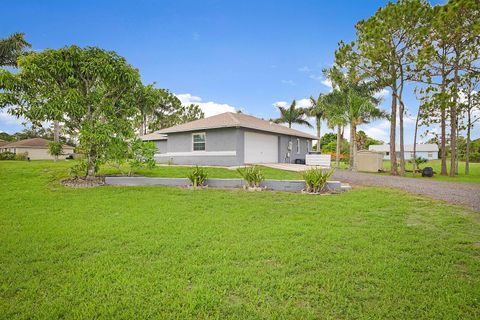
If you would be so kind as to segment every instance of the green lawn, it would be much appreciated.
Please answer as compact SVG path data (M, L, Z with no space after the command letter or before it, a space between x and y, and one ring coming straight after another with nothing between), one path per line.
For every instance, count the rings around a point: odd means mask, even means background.
M428 167L432 167L436 173L433 178L434 180L448 181L461 182L480 183L480 163L470 163L470 174L465 176L465 162L459 162L459 173L457 177L442 176L439 174L441 170L441 160L429 160L426 164L422 164L420 168ZM390 170L390 161L384 161L384 167L387 172ZM411 163L406 162L406 170L413 170ZM406 176L409 177L413 177L413 173L407 171ZM448 159L447 164L447 169L450 170L450 159ZM416 176L421 178L421 174L417 174Z
M357 188L341 195L313 196L295 193L267 192L254 193L237 190L208 189L195 191L176 187L103 187L88 189L66 189L58 181L65 176L66 163L1 161L0 166L0 186L2 202L0 210L0 318L5 319L74 319L108 318L113 319L177 318L256 319L286 318L303 319L373 319L478 319L480 315L480 215L465 209L383 188ZM227 177L226 171L212 169L212 176ZM179 176L184 174L173 169L169 174Z

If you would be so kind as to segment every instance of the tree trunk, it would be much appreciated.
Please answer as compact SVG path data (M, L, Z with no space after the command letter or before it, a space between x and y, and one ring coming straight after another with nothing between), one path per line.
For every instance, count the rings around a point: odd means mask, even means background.
M91 180L94 179L95 175L96 161L96 154L91 151L90 152L87 156L87 173L86 178L87 180Z
M321 136L321 121L320 117L318 117L316 118L317 134L317 148L316 148L319 153L321 150L320 142Z
M466 144L465 163L465 175L469 175L469 160L470 150L471 130L471 114L470 110L468 110L467 115L467 131Z
M54 121L54 142L59 142L59 138L60 132L59 134L60 129L59 127L59 123L58 121ZM54 155L54 161L56 162L58 159L58 155Z
M390 173L395 176L398 175L397 167L396 150L395 144L396 142L396 123L397 101L397 97L396 88L394 87L392 91L392 103L391 107L390 128L390 158L391 166Z
M338 125L337 128L336 147L336 158L335 160L336 164L336 168L339 168L340 166L341 147L342 141L341 125Z
M403 176L405 175L405 161L404 142L404 123L403 119L404 113L404 104L400 97L399 98L399 129L400 149L400 175Z
M446 176L448 173L447 174L446 153L446 114L445 109L443 106L441 109L441 170L440 175Z
M421 106L419 106L416 119L414 132L413 151L413 160L412 164L413 170L413 175L415 178L416 174L417 167L416 164L416 149L417 139L418 127L419 119L421 112Z
M356 125L352 123L350 125L350 149L349 166L349 170L355 170L356 150L356 145L355 141L356 135Z
M450 148L451 152L450 167L450 177L454 177L456 173L455 170L455 166L457 154L457 147L456 143L457 131L456 133L457 127L457 99L458 77L458 71L459 70L455 69L454 74L454 81L453 96L451 109L450 114L451 129L450 134Z

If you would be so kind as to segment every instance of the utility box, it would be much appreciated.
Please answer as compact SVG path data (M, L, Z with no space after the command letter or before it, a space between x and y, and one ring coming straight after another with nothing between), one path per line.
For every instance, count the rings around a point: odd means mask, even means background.
M370 172L378 172L384 170L383 163L383 153L365 150L357 151L356 168L357 171Z

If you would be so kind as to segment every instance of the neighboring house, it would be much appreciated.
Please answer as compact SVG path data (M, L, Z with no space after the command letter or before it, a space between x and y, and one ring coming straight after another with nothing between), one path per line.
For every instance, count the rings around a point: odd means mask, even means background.
M434 144L416 144L416 158L420 157L429 160L438 160L438 154L439 150L438 145ZM390 144L385 144L383 145L370 145L369 148L370 151L382 152L384 160L390 160ZM405 160L409 160L413 159L413 145L404 145L405 156ZM400 149L399 145L396 145L396 154L397 158L400 158L400 153L399 149Z
M0 148L5 145L10 143L8 142L10 141L7 141L0 139Z
M27 153L29 158L32 160L53 160L54 156L50 155L48 152L48 145L50 141L42 138L32 138L9 143L0 147L0 151L4 152L7 151L12 152L16 154L20 154ZM74 154L74 147L67 145L63 145L63 155L58 157L60 159L64 159L70 154Z
M305 156L311 149L312 142L316 137L306 133L248 115L237 113L228 112L164 129L152 134L140 137L144 140L156 142L157 152L155 158L157 162L169 162L177 164L189 164L223 166L236 166L257 163L277 163L282 162L293 163L298 159L305 160Z

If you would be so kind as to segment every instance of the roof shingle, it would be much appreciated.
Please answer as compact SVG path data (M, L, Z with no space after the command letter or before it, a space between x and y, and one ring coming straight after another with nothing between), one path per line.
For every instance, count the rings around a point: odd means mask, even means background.
M271 122L260 119L246 114L226 112L224 113L209 117L178 125L158 131L156 133L163 134L210 129L234 127L239 127L275 133L285 135L308 138L309 139L316 139L315 136Z

